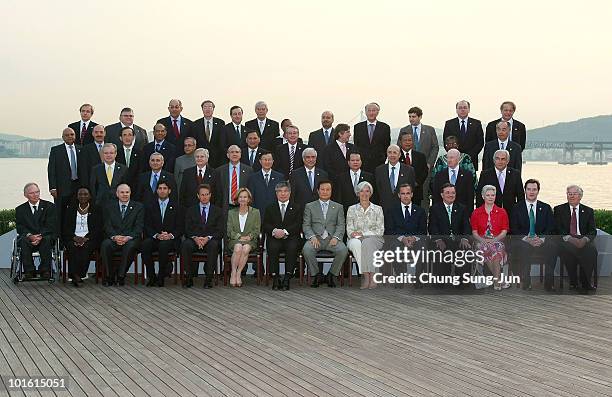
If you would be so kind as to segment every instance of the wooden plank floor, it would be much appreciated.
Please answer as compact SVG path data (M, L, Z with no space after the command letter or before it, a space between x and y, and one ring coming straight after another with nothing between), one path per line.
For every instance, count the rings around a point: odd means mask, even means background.
M465 396L612 396L612 280L601 278L598 295L547 294L536 291L524 292L516 289L457 294L386 287L364 292L356 288L296 287L286 293L255 286L251 279L245 288L183 289L173 285L162 289L130 286L106 288L89 280L82 289L44 283L13 284L6 269L0 272L0 376L70 376L67 391L30 391L13 395L132 396L198 396L203 395L266 396L362 395L371 396ZM1 386L0 394L7 394L6 386Z

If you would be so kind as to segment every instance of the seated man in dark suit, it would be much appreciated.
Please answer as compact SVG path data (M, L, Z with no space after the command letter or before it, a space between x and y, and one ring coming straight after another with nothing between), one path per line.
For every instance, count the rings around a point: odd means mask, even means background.
M293 171L303 166L302 153L308 147L305 144L298 142L299 134L299 128L293 125L291 125L286 128L286 133L287 143L276 146L274 153L274 169L284 175L284 181L289 179Z
M175 144L177 157L183 154L184 139L189 136L191 136L191 127L192 121L182 116L182 109L183 111L182 102L178 99L173 99L169 101L168 110L170 115L160 119L155 123L162 123L166 128L167 133L166 140L174 145Z
M80 158L81 163L79 166L82 172L82 187L89 187L89 185L92 169L96 165L102 163L101 154L102 156L102 148L104 144L105 132L103 125L95 125L92 132L93 137L93 141L82 148L82 154Z
M103 162L93 167L90 178L90 190L91 194L95 199L95 204L103 208L109 201L113 201L116 196L116 188L121 184L126 182L126 166L115 161L117 152L116 144L106 142L102 148L102 158Z
M450 183L446 183L441 186L440 195L443 201L438 201L430 207L429 216L428 230L431 237L432 248L443 252L448 250L453 251L470 249L470 245L468 240L471 230L468 211L465 206L460 203L456 202L456 187ZM434 263L434 274L448 277L451 273L451 265L446 263ZM467 263L460 266L455 266L455 275L461 277L460 280L463 281L463 274L470 273L470 267Z
M522 179L519 171L508 166L509 160L509 152L505 150L497 150L494 155L494 167L481 172L479 181L477 191L481 191L485 185L491 185L496 187L496 196L495 205L505 209L511 219L513 209L518 202L524 200L525 197ZM484 201L481 195L477 195L476 200L477 207L481 206Z
M416 183L414 192L413 201L416 205L420 206L423 199L423 194L424 190L423 187L428 175L429 171L427 163L427 159L425 155L414 148L414 139L412 130L407 130L400 138L400 147L401 149L400 162L413 167L415 174Z
M344 206L345 216L349 206L359 203L359 199L355 191L358 184L363 181L368 181L373 187L375 184L373 174L366 172L361 169L362 164L360 152L353 152L349 154L348 166L349 164L349 170L340 174L337 178L338 182L334 192L333 200L343 205ZM370 200L372 203L378 203L376 192L375 191Z
M137 190L138 184L138 178L143 169L142 167L143 157L142 151L135 146L134 131L129 127L124 127L121 132L121 138L122 145L118 146L116 160L127 167L125 183L127 183L134 192Z
M260 142L260 138L257 131L248 129L246 131L246 146L242 148L240 162L251 167L254 172L258 171L261 167L259 162L259 158L261 155L261 153L266 150L259 146Z
M322 128L312 132L309 135L308 142L308 146L314 148L318 153L322 153L324 148L330 143L333 142L334 130L333 126L334 118L334 114L330 111L324 111L321 116L321 122ZM323 158L319 158L319 162L321 162ZM321 163L318 164L321 166Z
M178 253L179 251L184 220L184 213L182 209L175 200L170 197L172 186L166 181L160 181L157 185L157 202L150 202L145 207L145 230L144 228L145 239L142 245L142 259L145 266L148 278L147 286L152 286L157 285L163 288L165 278L172 272L168 267L169 253L174 252ZM152 253L158 251L159 271L156 277Z
M320 161L317 162L328 174L333 182L337 184L338 176L349 169L348 163L349 155L356 150L355 146L347 141L351 138L350 125L341 123L336 126L333 139L330 145L327 145L323 150Z
M447 166L438 171L433 179L433 187L432 192L441 191L443 185L449 182L456 187L456 201L465 206L469 217L474 209L474 192L472 183L473 177L470 171L462 167L459 162L462 154L456 149L450 149L447 154ZM435 203L442 201L441 195L432 195L432 202Z
M167 182L171 188L171 198L178 201L178 197L176 185L173 174L163 170L164 158L160 153L155 152L150 155L149 164L150 171L143 172L139 176L137 185L139 187L134 195L134 199L146 205L151 202L154 202L157 198L157 184L162 181Z
M252 206L260 211L260 214L263 215L266 208L276 200L275 188L278 183L284 180L283 174L272 169L274 161L272 153L265 151L261 154L259 160L261 167L259 171L252 173L248 180L247 187L251 193L253 198Z
M36 183L27 183L24 188L24 196L28 201L16 207L15 213L16 227L18 244L21 249L21 257L23 269L26 278L36 278L36 272L32 256L32 252L39 251L41 262L38 270L41 278L49 278L51 273L52 252L56 237L56 215L55 206L53 203L40 199L40 189Z
M525 182L525 199L517 203L513 210L510 220L510 232L512 236L511 244L512 250L512 262L520 267L522 289L531 289L531 266L535 257L544 257L545 273L545 288L548 292L553 290L553 279L557 256L555 236L556 226L552 209L548 204L538 200L540 185L539 181L535 179L530 179Z
M204 269L205 273L204 288L213 288L213 274L218 262L219 248L221 239L223 234L225 218L220 208L210 204L211 193L211 189L209 185L204 184L199 187L198 192L199 203L186 210L185 221L185 239L181 245L181 257L187 273L187 278L184 286L188 288L193 287L193 279L198 273L198 263L193 264L193 252L205 253L208 257Z
M421 208L412 202L413 192L412 185L405 183L397 187L399 200L389 208L385 210L385 235L393 237L386 240L387 249L395 251L398 248L402 249L406 247L413 252L417 252L425 246L427 234L427 221L425 211ZM416 279L415 288L421 287L419 277L423 270L423 263L420 259L416 264L413 256L408 266L414 267ZM393 266L395 274L407 273L406 263L394 263Z
M292 174L290 179L292 200L301 207L312 201L318 200L318 193L316 187L321 180L327 180L328 176L327 172L318 167L315 166L317 161L317 152L312 148L306 148L302 153L302 157L304 166L295 170Z
M131 192L130 187L126 184L122 184L117 187L116 194L118 200L114 200L107 204L104 210L104 232L105 238L101 244L100 251L102 262L106 271L105 284L110 287L116 283L121 286L125 285L125 276L140 246L144 224L144 208L141 203L131 200ZM118 268L114 267L112 261L113 253L121 251L121 260Z
M505 101L500 105L501 117L499 119L489 122L486 128L485 142L494 141L496 137L496 126L498 122L503 121L507 122L509 125L509 140L516 143L521 147L521 151L525 149L526 141L526 128L523 123L513 118L517 106L512 101Z
M272 289L281 290L290 290L290 281L295 269L299 247L301 243L301 231L303 219L303 209L290 200L291 188L289 182L281 181L275 186L276 201L271 203L265 210L263 219L262 228L266 236L267 249L267 253L270 263L270 269L273 279ZM281 283L279 271L279 256L281 252L285 252L285 273Z
M494 153L498 150L507 150L510 154L510 161L508 166L521 172L522 168L522 150L519 144L510 140L508 136L509 130L509 124L504 121L497 122L496 130L497 132L496 139L486 143L484 149L482 163L482 170L489 169L494 167Z
M163 124L159 123L154 126L153 135L154 133L154 140L144 146L143 151L142 170L145 171L150 170L148 160L151 154L155 152L162 154L164 161L163 169L169 173L173 173L176 157L176 147L166 139L167 133L166 128Z
M183 174L183 180L180 188L179 199L180 205L184 208L188 208L198 203L198 189L200 185L207 184L212 187L214 175L214 170L208 164L209 154L207 149L201 148L195 149L194 156L196 165L185 170ZM214 191L212 193L214 196Z
M377 167L375 173L375 177L380 205L384 210L387 210L399 202L398 196L399 192L399 185L408 184L415 187L416 181L415 171L413 167L400 162L400 158L401 150L399 146L393 144L388 147L387 152L388 163Z
M94 107L90 104L83 104L79 109L81 120L70 124L67 126L76 132L76 142L83 146L93 142L93 128L98 124L90 119L92 118L94 111Z
M586 294L595 290L591 280L594 268L597 264L598 253L594 243L597 234L593 209L580 203L584 192L579 186L569 185L566 190L568 202L554 207L554 214L558 234L562 237L559 246L559 255L567 270L570 280L570 289L579 289L580 293ZM579 288L577 267L580 264L580 280L581 288Z

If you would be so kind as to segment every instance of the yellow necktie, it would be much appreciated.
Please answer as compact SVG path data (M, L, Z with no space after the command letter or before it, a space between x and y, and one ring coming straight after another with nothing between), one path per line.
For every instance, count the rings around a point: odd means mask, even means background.
M113 175L111 166L107 166L106 175L108 182L109 186L113 185L112 184L112 179Z

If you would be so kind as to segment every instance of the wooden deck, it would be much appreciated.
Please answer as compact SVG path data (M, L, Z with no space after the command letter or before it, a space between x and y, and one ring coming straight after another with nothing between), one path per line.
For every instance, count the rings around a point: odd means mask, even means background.
M297 287L285 293L250 284L243 288L185 289L172 285L163 289L130 286L106 288L89 280L82 289L44 283L24 283L14 286L7 270L0 271L0 375L70 375L68 391L28 392L24 395L128 395L301 396L325 395L342 396L454 395L469 396L612 396L612 282L602 278L597 296L555 295L511 289L500 293L444 294L386 287L364 292L357 288ZM0 394L8 393L3 385Z

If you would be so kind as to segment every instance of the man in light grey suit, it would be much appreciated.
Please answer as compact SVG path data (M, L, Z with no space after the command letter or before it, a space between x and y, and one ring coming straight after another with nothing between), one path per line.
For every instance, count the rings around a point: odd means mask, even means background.
M247 165L240 162L241 154L241 149L236 145L230 145L227 150L227 156L230 163L219 166L215 170L215 175L213 179L214 193L213 199L215 205L223 209L223 214L227 217L228 210L238 206L237 199L237 193L240 188L247 187L248 179L252 172L252 168Z
M186 137L184 140L184 154L176 158L175 162L174 171L174 176L177 183L177 187L180 192L181 181L182 183L183 172L188 168L194 167L196 164L194 154L196 147L196 139L192 137Z
M420 206L427 212L429 207L429 198L430 194L429 190L431 175L431 171L437 159L439 150L439 144L435 130L432 126L421 124L423 112L419 107L413 107L408 110L410 124L400 129L397 144L400 146L401 136L412 130L414 139L414 149L426 155L428 170L428 175L426 180L423 185L423 199Z
M303 254L313 280L311 287L318 287L322 280L322 274L318 274L319 268L316 257L317 253L322 250L330 251L335 255L328 276L327 285L334 288L342 265L345 261L348 254L348 249L342 241L346 226L343 205L330 200L332 193L332 182L325 180L319 182L317 189L320 198L305 205L303 220L303 230L306 242L303 248Z

